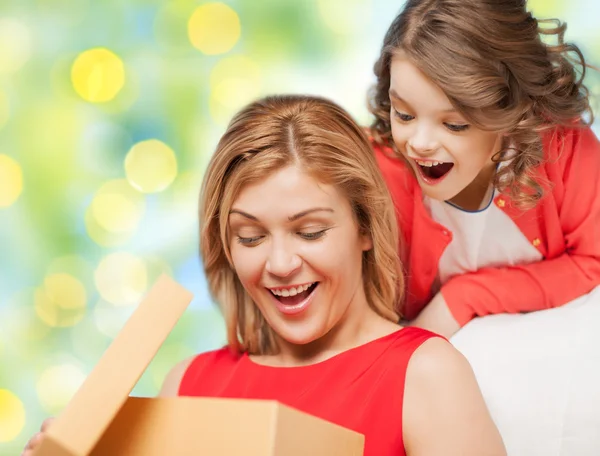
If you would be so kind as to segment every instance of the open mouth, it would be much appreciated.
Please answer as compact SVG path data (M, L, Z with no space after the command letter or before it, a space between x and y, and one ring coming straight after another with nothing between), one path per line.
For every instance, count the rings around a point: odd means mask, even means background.
M317 287L320 282L313 282L313 283L298 287L290 289L273 290L269 290L277 300L281 303L286 306L297 306L301 304L306 301L308 297L312 294Z
M418 167L421 174L426 180L433 181L437 181L441 179L446 176L453 167L455 163L448 162L430 161L414 160Z

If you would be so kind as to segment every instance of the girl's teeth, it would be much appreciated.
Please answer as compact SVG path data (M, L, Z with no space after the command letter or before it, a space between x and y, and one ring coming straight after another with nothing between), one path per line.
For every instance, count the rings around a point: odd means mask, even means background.
M444 162L434 161L430 161L426 162L416 161L420 166L429 167L436 166L441 164Z

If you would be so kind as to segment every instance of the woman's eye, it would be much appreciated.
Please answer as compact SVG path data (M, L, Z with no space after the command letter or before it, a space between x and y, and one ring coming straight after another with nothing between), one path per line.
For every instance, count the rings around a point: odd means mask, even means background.
M413 120L414 118L415 117L408 114L400 112L394 109L394 113L397 118L403 122L407 122Z
M254 246L258 244L259 242L263 237L264 236L244 237L238 235L237 238L238 243L242 245L249 246Z
M446 128L454 132L461 132L466 130L470 127L469 126L468 124L455 124L445 123Z
M327 229L315 232L298 232L298 235L304 239L309 240L315 240L323 237L325 234L327 230L325 230Z

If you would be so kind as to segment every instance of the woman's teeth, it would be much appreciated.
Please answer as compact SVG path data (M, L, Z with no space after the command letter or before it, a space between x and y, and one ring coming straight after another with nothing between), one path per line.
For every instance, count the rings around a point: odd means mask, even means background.
M274 289L270 290L274 295L283 297L294 296L307 290L314 284L312 283L304 285L293 288L283 289Z

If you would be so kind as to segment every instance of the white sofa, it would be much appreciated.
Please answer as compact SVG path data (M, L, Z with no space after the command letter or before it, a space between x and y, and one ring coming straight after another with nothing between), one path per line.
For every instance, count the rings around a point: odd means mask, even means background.
M518 315L495 315L476 319L468 324L451 338L451 342L467 357L473 368L491 413L503 437L509 456L600 456L600 286L589 294L559 308Z

